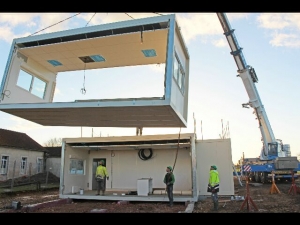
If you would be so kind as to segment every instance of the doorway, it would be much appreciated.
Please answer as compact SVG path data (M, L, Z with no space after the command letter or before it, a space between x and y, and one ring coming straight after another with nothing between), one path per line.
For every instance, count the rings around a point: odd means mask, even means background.
M97 166L98 166L100 161L102 160L104 161L104 165L102 166L106 166L106 158L94 158L93 161L93 165L92 172L93 170L92 175L93 173L92 182L92 190L97 190L97 183L95 179Z

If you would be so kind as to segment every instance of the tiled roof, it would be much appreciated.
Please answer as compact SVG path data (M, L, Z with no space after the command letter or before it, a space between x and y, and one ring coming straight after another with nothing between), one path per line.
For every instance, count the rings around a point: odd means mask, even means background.
M46 149L30 137L27 134L19 132L3 129L0 128L0 146L5 147L15 148L20 149L38 151L47 151Z
M62 147L60 146L58 147L45 147L45 148L48 152L46 153L48 153L50 157L61 157L61 151Z

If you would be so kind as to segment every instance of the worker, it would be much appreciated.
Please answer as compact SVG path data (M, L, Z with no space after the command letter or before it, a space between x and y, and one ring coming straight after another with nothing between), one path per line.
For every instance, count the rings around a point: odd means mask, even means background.
M97 166L95 178L97 182L97 191L96 195L99 195L100 193L100 191L102 191L102 195L105 195L106 185L106 179L109 180L109 178L106 167L104 166L104 162L102 159L99 163L98 168Z
M208 188L209 186L208 191L211 192L211 196L213 203L214 207L213 210L216 211L218 210L218 200L219 184L220 180L219 178L219 174L215 165L212 165L210 168L209 181Z
M169 206L172 207L173 205L173 186L175 181L175 177L173 173L173 170L171 166L168 166L166 169L167 174L166 172L163 182L166 184L166 189L168 196L169 202Z

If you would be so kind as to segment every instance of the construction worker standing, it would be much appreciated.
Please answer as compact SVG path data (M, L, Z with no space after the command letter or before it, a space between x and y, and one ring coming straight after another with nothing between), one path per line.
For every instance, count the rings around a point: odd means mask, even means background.
M173 205L173 186L175 181L175 177L172 171L173 170L171 166L168 166L166 170L167 173L166 173L163 181L166 185L166 190L168 195L170 207L174 206Z
M219 174L215 165L212 165L210 168L209 182L208 187L209 185L209 191L211 192L211 196L214 206L213 210L216 211L218 210L218 200L219 184L220 180L219 178Z
M97 182L97 194L95 195L99 195L100 194L100 190L102 191L102 195L105 195L106 185L106 179L109 180L109 178L106 167L104 166L104 162L102 159L99 163L99 165L96 170L96 174L95 178Z

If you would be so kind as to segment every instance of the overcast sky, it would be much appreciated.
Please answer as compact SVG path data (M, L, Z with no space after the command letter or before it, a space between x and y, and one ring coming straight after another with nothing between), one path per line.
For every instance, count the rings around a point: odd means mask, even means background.
M194 131L194 117L197 123L195 128L198 139L218 139L222 133L222 120L224 128L229 127L228 135L231 139L233 161L237 163L244 151L245 157L255 157L259 156L262 144L260 131L252 108L248 109L242 108L242 104L249 101L248 95L241 79L237 77L237 68L219 21L215 13L178 13L176 16L190 55L188 126L181 129L181 133ZM300 56L300 13L228 13L227 15L248 64L254 67L259 80L256 85L274 133L275 137L282 140L284 144L290 144L292 155L300 154L299 134L300 122L300 108L298 102L300 98L300 79L298 67ZM162 86L157 84L163 82L162 77L164 66L154 65L144 73L149 74L145 84L145 79L139 79L137 69L144 70L140 68L123 68L119 70L104 69L99 75L91 71L86 71L84 84L83 71L58 74L54 101L73 101L77 99L88 99L95 96L101 86L101 92L97 98L117 98L121 96L132 95L136 96L145 95L154 97L161 96L163 91ZM12 41L16 38L45 33L115 22L155 16L161 16L157 13L95 13L0 13L0 81L2 79ZM49 127L36 124L0 111L1 121L0 128L12 130L26 133L42 145L51 138L105 136L120 136L135 135L135 129L131 128L67 127ZM179 133L179 128L170 129L166 128L144 128L143 135L154 134ZM131 79L129 86L124 87L124 79ZM80 90L85 84L86 92L84 96ZM106 88L108 84L113 87Z

